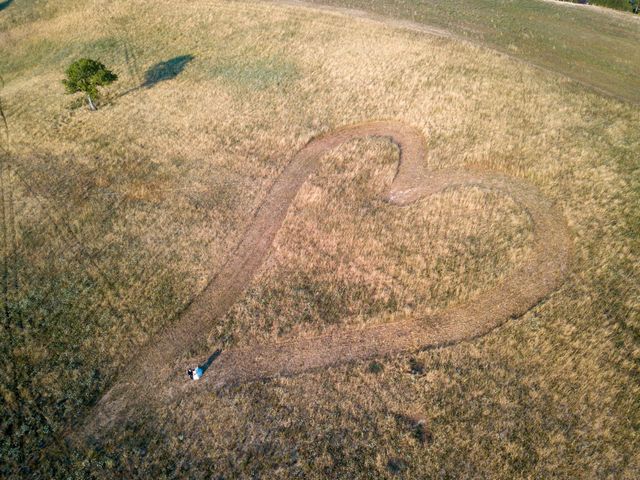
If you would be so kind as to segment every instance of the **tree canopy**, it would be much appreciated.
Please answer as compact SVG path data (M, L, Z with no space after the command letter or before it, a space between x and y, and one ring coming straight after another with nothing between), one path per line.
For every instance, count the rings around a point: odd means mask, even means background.
M93 98L98 94L98 87L109 85L118 79L118 76L110 70L102 63L93 59L81 58L72 63L66 71L66 78L62 81L65 86L68 93L84 92L86 94L90 109L97 110L93 102Z

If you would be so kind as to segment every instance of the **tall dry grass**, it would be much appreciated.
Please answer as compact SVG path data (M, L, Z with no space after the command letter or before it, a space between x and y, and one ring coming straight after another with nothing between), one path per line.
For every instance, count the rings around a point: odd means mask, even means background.
M639 467L636 459L638 328L638 112L634 107L593 93L568 80L523 66L482 48L309 10L247 2L95 2L3 26L0 35L0 65L7 82L2 94L11 133L11 156L3 161L3 277L2 396L7 416L3 416L2 475L62 476L71 471L87 476L166 477L204 476L290 478L386 478L396 470L406 477L634 477ZM472 166L519 177L536 185L564 211L575 241L573 272L565 287L529 314L474 342L383 360L379 375L363 363L264 384L245 385L215 395L205 392L141 413L136 422L111 432L110 442L73 453L57 438L117 377L118 369L162 328L171 323L224 262L279 172L310 137L338 126L372 118L396 118L423 130L429 142L428 168ZM359 141L336 150L298 196L269 260L246 295L228 316L211 326L210 347L329 328L339 322L378 322L399 311L436 309L461 300L514 267L528 250L528 216L505 196L468 189L446 192L403 210L384 205L376 195L393 175L397 152L382 141ZM64 67L78 55L98 56L123 78L103 97L98 114L78 107L59 83ZM140 73L180 55L195 56L176 77L145 88L130 62L133 51ZM404 419L408 415L423 417L431 440L421 444ZM409 372L411 357L424 366L422 374Z

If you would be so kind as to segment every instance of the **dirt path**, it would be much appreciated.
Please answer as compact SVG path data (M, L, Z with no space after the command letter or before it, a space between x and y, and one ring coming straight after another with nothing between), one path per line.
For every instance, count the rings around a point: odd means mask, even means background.
M495 46L468 38L445 29L414 21L390 17L358 9L313 3L303 0L263 0L268 3L301 9L317 11L327 14L346 16L360 20L384 25L390 27L446 38L451 38L457 41L492 50L498 54L537 70L566 78L604 96L626 103L639 104L638 100L632 97L618 94L602 86L574 76L566 72L553 69L508 52ZM640 22L640 17L602 7L574 4L570 2L555 0L542 0L572 8L585 7L595 9L604 14Z
M393 18L359 9L314 3L303 0L265 0L266 3L270 3L303 9L318 11L329 14L338 14L345 16L388 26L441 37L450 38L466 41L469 40L457 36L451 32L444 29L409 20L405 20L397 18Z
M417 350L432 346L448 344L482 335L511 318L520 316L558 288L567 271L571 244L566 225L560 213L531 185L499 174L477 171L447 171L429 172L424 170L425 142L420 131L392 120L355 125L340 129L311 141L296 156L275 182L240 243L220 272L184 313L175 326L165 332L143 349L129 370L123 373L119 382L96 406L86 433L97 432L113 421L126 418L127 410L143 401L147 404L172 398L192 388L219 388L230 384L297 373L356 360ZM397 322L362 328L345 328L338 334L293 339L223 351L199 382L187 380L185 356L199 353L202 361L210 352L194 352L217 319L223 316L241 296L268 254L271 246L300 187L318 167L321 156L344 142L361 137L387 137L400 148L401 158L396 177L385 195L390 203L401 206L446 189L464 186L476 186L509 194L529 215L533 226L533 248L528 260L491 288L467 302L426 318L409 317Z

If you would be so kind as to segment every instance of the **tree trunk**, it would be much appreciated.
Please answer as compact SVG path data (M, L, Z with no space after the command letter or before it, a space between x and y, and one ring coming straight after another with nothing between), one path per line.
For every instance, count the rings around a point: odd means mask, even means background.
M87 98L89 106L89 109L92 111L96 111L97 109L97 108L93 102L91 96L87 94Z

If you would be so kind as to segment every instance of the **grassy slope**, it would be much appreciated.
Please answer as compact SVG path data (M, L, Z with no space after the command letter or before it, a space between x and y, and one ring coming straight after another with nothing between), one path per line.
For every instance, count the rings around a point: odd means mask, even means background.
M629 0L590 0L587 4L601 6L609 8L627 12L631 12L631 6ZM580 0L558 0L577 4L584 3Z
M45 0L26 0L16 1L9 0L0 3L3 7L0 11L0 31L37 20L50 18L87 3L87 0L71 1L73 0L62 0L54 2L50 2Z
M615 12L607 14L602 11L534 0L481 0L470 2L463 0L311 0L310 3L356 8L396 18L404 19L444 28L464 38L481 43L540 66L565 74L622 98L640 103L640 51L637 47L640 36L640 18Z
M20 25L2 30L0 63L8 80L3 92L12 132L12 154L2 172L3 311L2 354L2 475L27 467L40 476L150 477L202 475L327 478L383 478L398 468L408 477L636 476L634 432L638 425L638 370L637 273L639 184L637 165L639 115L637 109L475 47L300 10L247 3L153 2L97 3L99 15L77 6L56 14L21 16ZM117 426L108 441L72 451L52 440L117 378L117 371L164 323L171 322L221 264L279 171L309 136L341 124L376 117L395 117L422 128L429 138L431 167L474 165L529 179L563 207L577 244L572 278L548 303L478 341L383 361L381 374L360 364L268 383L246 385L215 395L204 391L174 404L145 406L129 427ZM336 314L367 323L372 314L456 301L510 267L526 249L526 216L505 198L470 190L449 192L400 214L375 201L375 193L388 180L398 153L380 141L360 141L337 150L298 196L272 255L248 294L227 318L213 326L209 347L326 326ZM75 108L58 83L63 68L77 55L97 55L123 76L98 114ZM178 77L129 93L154 65L185 54L195 56ZM389 249L392 237L410 250L416 240L423 247L405 263L406 251ZM425 419L425 431L420 435L414 417ZM371 223L361 221L362 208L369 210ZM368 252L359 257L341 244ZM380 302L363 302L363 296L377 296ZM424 371L410 374L410 364Z
M631 11L631 6L629 0L591 0L589 3L593 5L597 5L619 10L629 12ZM578 3L578 0L570 0Z

